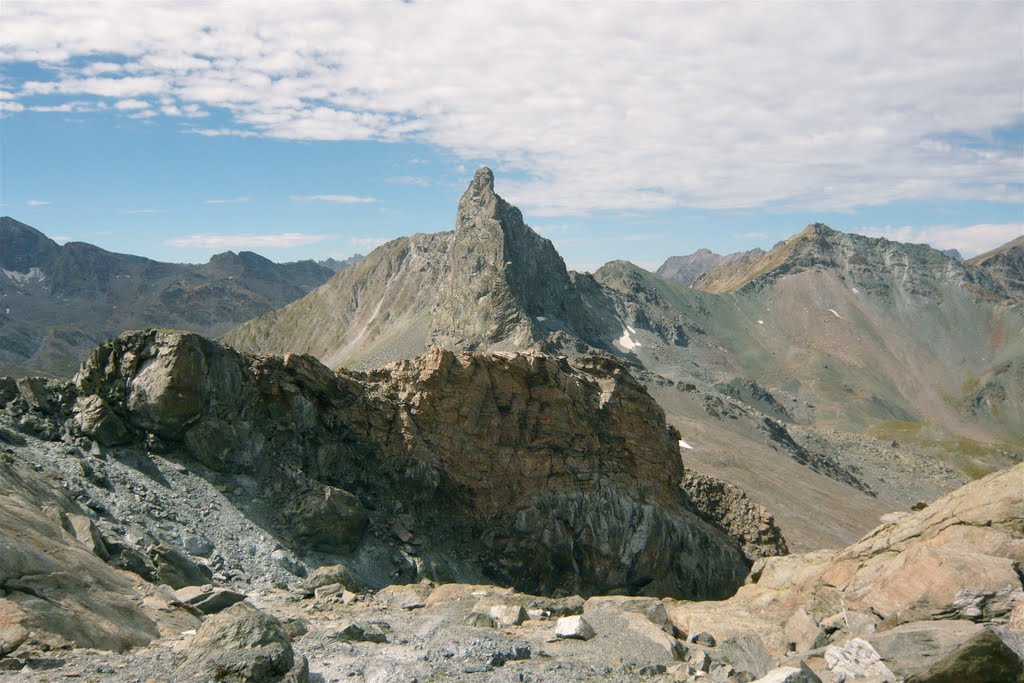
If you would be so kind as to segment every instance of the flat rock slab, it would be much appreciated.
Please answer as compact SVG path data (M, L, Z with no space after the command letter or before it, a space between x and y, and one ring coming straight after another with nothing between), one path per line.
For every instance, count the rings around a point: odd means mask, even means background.
M205 614L214 614L246 599L246 595L229 589L205 585L207 586L188 586L174 591L175 596L179 602L193 607Z

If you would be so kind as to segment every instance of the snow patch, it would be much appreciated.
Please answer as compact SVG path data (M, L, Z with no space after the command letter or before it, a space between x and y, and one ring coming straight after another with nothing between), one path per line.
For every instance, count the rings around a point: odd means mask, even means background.
M859 294L859 292L858 288L854 287L852 289L852 293Z
M684 440L679 440L678 444L680 448L688 450L693 450L693 447Z
M548 319L544 316L536 316L536 320L540 322L543 322L547 320Z
M620 350L632 351L642 345L635 339L635 330L628 326L624 326L623 333L614 343Z
M839 314L834 309L830 308L828 310L837 318L841 320L846 320Z
M764 321L759 319L757 322L758 324L763 325L764 323Z
M32 281L36 281L43 282L46 278L45 273L38 267L33 267L24 273L2 269L5 276L10 280L22 284Z

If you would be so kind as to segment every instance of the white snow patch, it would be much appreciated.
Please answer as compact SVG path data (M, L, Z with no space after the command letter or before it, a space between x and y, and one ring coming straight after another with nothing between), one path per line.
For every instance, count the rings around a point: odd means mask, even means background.
M537 316L536 319L537 321L542 322L546 321L547 320L545 316Z
M634 336L636 332L635 329L630 326L627 325L626 328L630 334L634 334Z
M635 338L635 332L631 327L625 326L621 337L614 342L616 346L622 350L631 351L642 346Z
M758 324L763 325L764 323L764 321L762 320L758 320L757 322Z
M846 320L839 314L833 309L829 308L828 310L837 318L841 320Z
M854 287L852 289L852 293L859 294L859 292L858 288Z
M22 284L33 280L44 281L46 277L44 272L38 267L31 267L28 271L24 273L2 269L5 276L11 280Z
M678 444L680 448L689 450L693 450L693 447L684 440L679 440Z

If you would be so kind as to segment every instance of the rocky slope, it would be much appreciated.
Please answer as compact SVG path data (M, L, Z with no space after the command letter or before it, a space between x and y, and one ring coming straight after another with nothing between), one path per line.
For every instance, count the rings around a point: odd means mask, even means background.
M1023 235L998 248L969 260L969 264L983 271L1003 288L1005 292L1020 301L1024 295L1024 235Z
M898 438L901 425L915 425L924 430L915 441L937 452L950 464L972 476L1009 463L998 451L1014 451L1024 440L1016 406L1020 399L1012 381L1024 349L1024 317L1005 288L979 268L921 245L908 245L836 232L815 224L759 259L722 266L699 279L692 290L658 279L629 264L609 264L594 275L601 284L617 292L618 309L625 315L633 307L641 347L635 351L647 368L676 380L701 373L716 384L751 378L784 400L815 407L800 420L856 433L871 429L876 437ZM680 347L678 333L664 334L665 326L677 326L687 334L687 346Z
M69 377L91 347L125 330L153 325L187 329L210 335L220 334L238 323L302 297L325 282L345 262L335 262L328 267L311 261L277 264L251 252L225 252L200 265L162 263L139 257L108 252L92 245L76 242L59 245L37 230L5 216L0 223L0 374L38 373Z
M748 261L756 260L766 253L760 249L755 249L745 252L737 252L725 255L721 255L702 248L689 255L669 257L656 271L657 275L680 283L687 286L691 285L702 275L721 265L743 260Z

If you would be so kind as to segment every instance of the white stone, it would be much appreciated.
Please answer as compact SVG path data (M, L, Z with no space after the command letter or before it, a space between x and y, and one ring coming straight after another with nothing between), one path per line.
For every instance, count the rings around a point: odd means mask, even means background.
M588 640L594 637L595 633L591 625L580 615L559 618L555 630L555 634L557 638L566 639L575 639Z

